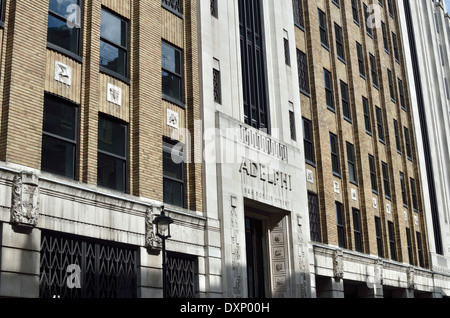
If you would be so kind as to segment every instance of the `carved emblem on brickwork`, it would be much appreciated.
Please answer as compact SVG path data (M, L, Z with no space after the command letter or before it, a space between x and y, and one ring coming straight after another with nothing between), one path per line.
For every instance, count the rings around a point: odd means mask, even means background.
M146 214L146 228L145 241L145 245L148 249L155 250L160 250L162 247L162 242L160 238L156 235L156 226L157 225L153 224L153 221L156 217L157 216L161 214L161 207L158 207L152 206L147 209Z
M57 81L61 83L65 84L69 86L71 85L72 71L71 67L67 65L57 61L55 62L54 79Z
M39 182L38 178L34 173L28 172L23 172L14 176L12 195L11 218L11 222L14 224L23 226L34 227L37 225L39 216L39 206L40 202L39 195Z
M341 250L337 250L334 252L333 259L333 266L334 278L339 279L343 278L344 274L343 254L343 251Z
M116 86L109 83L108 82L107 89L107 101L117 105L120 106L121 106L122 98L122 92L121 88Z
M167 125L173 128L178 129L179 129L179 117L178 113L169 109L167 109Z

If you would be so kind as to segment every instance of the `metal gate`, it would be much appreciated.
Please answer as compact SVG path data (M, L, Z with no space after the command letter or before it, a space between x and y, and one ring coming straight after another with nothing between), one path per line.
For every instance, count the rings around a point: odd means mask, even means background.
M41 240L40 271L40 277L39 294L40 298L135 298L137 293L137 248L114 243L61 234L52 232L43 232Z
M167 252L166 270L167 285L165 285L167 297L172 298L194 298L198 297L198 260L196 256L189 255L171 252Z

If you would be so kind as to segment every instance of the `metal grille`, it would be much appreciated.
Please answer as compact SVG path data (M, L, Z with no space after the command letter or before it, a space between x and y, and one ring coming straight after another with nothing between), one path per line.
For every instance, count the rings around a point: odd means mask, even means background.
M84 239L47 232L42 234L41 245L40 278L40 298L135 298L137 290L136 261L137 253L135 248L122 245ZM79 286L70 286L71 277L75 272L70 271L68 267L75 265L80 269L79 276Z
M166 293L168 298L194 298L198 297L198 262L197 257L183 254L169 252L167 253L166 276Z
M183 14L182 1L180 0L162 0L162 5L166 8L177 13L182 14Z
M312 193L308 193L309 217L310 215L310 230L311 240L315 242L321 242L320 220L318 206L318 198L316 194Z
M213 69L213 78L214 96L214 101L217 103L221 104L222 99L221 92L221 88L220 71Z

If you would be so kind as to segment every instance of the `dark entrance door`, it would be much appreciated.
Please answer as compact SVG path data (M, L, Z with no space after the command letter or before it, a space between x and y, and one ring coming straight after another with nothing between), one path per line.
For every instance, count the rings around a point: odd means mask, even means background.
M264 298L265 296L264 268L263 245L263 226L262 221L247 217L245 221L246 227L246 250L247 262L248 298Z

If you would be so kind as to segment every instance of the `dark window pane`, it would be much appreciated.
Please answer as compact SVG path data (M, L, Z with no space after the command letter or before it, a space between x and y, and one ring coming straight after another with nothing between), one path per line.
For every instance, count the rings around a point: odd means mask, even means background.
M125 174L126 164L124 160L113 157L99 152L98 155L98 164L97 179L98 185L123 192L125 192L126 187L125 184Z
M101 15L101 37L115 44L123 47L127 47L127 22L114 15L106 10L102 10Z
M105 42L101 40L100 45L100 65L108 69L124 76L126 76L127 56L126 51Z
M44 115L44 121L43 128L44 132L50 133L65 138L75 141L76 137L76 131L75 127L76 123L76 108L74 107L59 103L57 101L50 98L45 98Z
M168 44L164 42L162 42L162 68L173 73L180 75L181 73L181 52Z
M100 117L99 121L98 134L98 149L124 158L126 157L126 126L122 124L108 120L104 118Z
M48 172L53 173L70 178L74 179L74 169L75 147L73 143L66 142L43 134L42 151L42 156L41 169Z
M73 10L68 10L74 8L72 7L69 8L69 6L74 5L79 5L79 0L50 0L49 5L49 10L60 15L61 16L67 18L71 15L73 14Z
M163 94L176 100L182 101L182 84L181 78L177 76L162 70L162 88Z
M179 180L183 180L183 163L179 163L181 162L181 158L175 155L174 159L173 157L172 159L172 154L170 152L164 151L163 154L163 170L164 176L174 178Z
M70 29L66 22L68 21L57 18L51 14L49 14L48 19L48 34L47 41L62 48L74 53L78 54L78 46L79 35L80 29L75 27Z
M184 205L184 187L183 183L181 183L167 179L164 179L164 202L170 204L181 207L185 206Z

